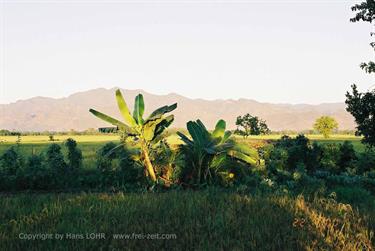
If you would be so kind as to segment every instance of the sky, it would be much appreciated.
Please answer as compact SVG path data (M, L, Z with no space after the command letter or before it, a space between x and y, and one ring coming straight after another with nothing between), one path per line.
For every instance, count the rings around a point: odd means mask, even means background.
M374 58L374 54L369 45L371 38L369 34L375 28L367 23L351 23L348 19L354 15L349 6L362 1L328 0L266 0L262 1L240 0L174 0L144 1L116 0L38 1L0 0L1 29L0 34L0 76L0 104L8 103L37 96L64 97L77 92L101 87L111 88L116 86L127 89L141 89L154 94L177 93L191 98L218 99L230 99L247 98L269 103L306 103L313 104L344 101L351 84L356 83L363 92L375 83L374 75L365 74L359 67L360 63Z

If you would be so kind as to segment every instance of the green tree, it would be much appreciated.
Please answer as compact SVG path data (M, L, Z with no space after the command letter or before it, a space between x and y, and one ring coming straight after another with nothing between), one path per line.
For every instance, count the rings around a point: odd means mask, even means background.
M61 151L61 148L59 144L53 143L47 148L46 155L47 166L52 170L65 171L67 166L64 160L64 157Z
M367 0L359 4L352 6L352 11L356 12L355 16L349 20L352 22L358 22L360 21L372 23L375 19L375 0ZM361 62L360 67L365 70L366 73L374 73L375 71L375 62L371 61L367 62L369 63L362 63ZM370 43L370 45L374 51L375 53L375 43L374 41ZM370 34L371 36L375 36L375 32L371 32Z
M352 114L355 119L357 125L356 130L357 128L356 135L363 135L362 142L372 147L375 146L375 90L363 93L360 93L357 88L356 85L352 85L352 95L347 91L346 97L346 101L347 106L346 110Z
M119 89L116 92L116 98L119 109L125 121L125 123L95 110L91 108L89 111L99 118L119 128L120 133L126 135L126 138L131 138L140 151L140 158L149 176L154 183L158 180L153 166L150 159L150 149L162 139L163 139L163 133L166 128L170 126L174 119L174 115L171 115L164 117L164 114L168 113L177 108L177 104L167 105L157 109L146 119L143 118L144 110L144 102L142 94L136 95L134 106L133 114L132 116L125 101Z
M81 166L82 162L82 153L80 149L78 147L77 149L77 144L75 140L71 138L68 138L65 143L65 145L68 149L68 156L67 154L68 160L68 165L73 169L77 169Z
M314 126L314 130L315 130L322 134L326 138L330 137L329 136L333 131L338 129L338 125L337 121L333 118L328 116L323 116L319 118L318 118L315 123Z
M346 92L346 101L347 106L346 110L352 114L357 124L357 129L356 134L365 136L361 141L371 147L375 146L375 89L362 93L359 92L356 85L354 83L352 86L352 93ZM352 11L356 11L356 15L349 21L356 22L362 21L364 22L368 22L372 24L375 19L375 0L367 0L359 4L357 4L352 7ZM361 64L360 67L366 71L366 73L375 73L375 64L372 60L371 62ZM371 42L370 45L375 51L375 42ZM373 31L370 36L374 36L375 34Z
M236 132L239 134L244 135L242 136L247 137L250 135L255 135L266 134L270 133L270 131L266 123L266 121L260 119L256 116L253 116L248 113L246 115L242 116L238 116L236 120L236 124L237 128Z

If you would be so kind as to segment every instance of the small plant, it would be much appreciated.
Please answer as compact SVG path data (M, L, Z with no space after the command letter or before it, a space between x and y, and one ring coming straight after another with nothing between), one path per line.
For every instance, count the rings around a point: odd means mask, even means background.
M113 170L113 166L112 162L116 157L116 151L113 149L116 149L116 144L112 142L110 142L106 144L97 151L97 168L103 171Z
M16 145L19 146L21 142L21 134L20 133L18 134L17 135Z
M52 141L56 141L55 140L53 135L49 135L49 141L54 142Z

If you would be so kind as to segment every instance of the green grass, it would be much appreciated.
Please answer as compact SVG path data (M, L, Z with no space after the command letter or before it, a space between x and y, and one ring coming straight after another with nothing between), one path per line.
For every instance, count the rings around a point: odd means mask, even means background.
M0 250L371 250L375 242L370 238L375 216L373 211L364 211L359 213L349 205L341 204L331 200L316 198L308 203L302 196L292 197L285 195L242 195L225 191L207 190L205 191L172 191L164 193L124 194L30 194L2 195L0 211ZM45 236L47 240L22 240L26 236L21 234L41 234L44 233L52 234L52 237ZM86 233L104 233L105 239L91 239L86 237ZM170 234L167 239L150 239L158 236L146 234ZM114 234L127 234L129 239L116 239ZM62 234L64 240L57 240L54 234ZM69 233L83 239L70 239Z
M239 194L225 190L211 190L200 191L178 191L174 190L163 193L73 194L38 194L22 193L6 195L0 193L0 250L370 250L374 249L375 205L353 203L352 205L338 203L331 199L317 197L309 200L302 197L274 194ZM109 135L85 136L55 136L56 142L60 144L69 137L74 137L83 153L85 169L95 167L95 154L99 147L110 141L118 141L118 136ZM50 143L47 136L23 136L19 149L25 155L43 152ZM308 137L321 143L341 143L345 140L350 140L358 151L364 151L364 147L360 142L360 138L346 135L338 135L325 139L318 135L309 135ZM0 137L0 154L16 142L17 137ZM281 135L251 136L247 141L262 143L266 140L280 138ZM49 234L46 240L24 240L19 237L26 237L19 234ZM104 233L105 239L88 239L86 233ZM167 138L170 144L179 144L179 139L175 134ZM158 239L154 234L171 234L168 239ZM127 239L115 239L114 234L127 234ZM338 199L347 193L344 188L338 191ZM55 234L62 234L63 240L57 240Z
M114 135L73 135L71 136L67 135L59 136L54 136L56 141L53 143L61 143L65 140L70 137L74 139L78 142L84 153L85 153L86 149L88 151L95 149L99 147L107 142L113 141L117 142L120 136ZM342 143L346 140L352 142L354 146L356 151L361 152L365 151L365 146L361 142L361 137L357 137L353 135L332 135L330 138L326 139L321 135L306 135L310 140L319 142L320 143ZM21 147L27 152L31 153L33 150L38 152L39 150L44 149L46 145L51 144L48 136L21 136ZM0 136L0 153L10 146L15 144L17 140L17 136ZM258 136L251 136L246 139L248 141L257 141L261 142L265 140L275 140L280 139L282 135L262 135ZM176 145L181 143L179 137L175 134L168 137L168 142L172 145ZM244 137L236 136L239 140L243 140ZM291 137L295 137L297 135L290 135Z
M54 136L56 141L52 142L50 141L48 136L21 136L20 152L27 157L33 153L40 153L46 149L49 144L54 143L62 144L66 139L70 137L74 139L78 142L78 146L82 151L84 159L83 164L84 167L91 167L95 166L95 155L97 150L106 143L112 141L119 143L119 136L115 135L65 135L61 136ZM356 151L361 152L365 151L365 146L360 142L361 138L350 135L335 135L325 140L321 135L307 135L312 141L316 141L320 143L343 143L346 139L352 142ZM17 136L0 136L0 155L8 148L16 143ZM260 136L250 136L245 141L258 142L260 143L266 140L274 140L278 139L283 135L264 135ZM177 135L174 134L168 137L168 142L172 145L176 145L181 143ZM236 136L239 140L243 141L243 137ZM291 137L295 137L297 135L291 135Z

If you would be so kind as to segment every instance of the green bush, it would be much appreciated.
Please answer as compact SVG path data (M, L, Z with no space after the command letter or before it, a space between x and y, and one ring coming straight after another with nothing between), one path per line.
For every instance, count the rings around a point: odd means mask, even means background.
M359 174L363 174L367 172L374 171L375 171L375 151L372 149L367 149L367 150L359 155L356 164Z
M59 171L63 171L66 170L67 166L67 164L65 163L63 154L62 154L60 145L59 145L55 143L48 146L46 153L46 163L48 167L49 168L53 170Z
M10 175L14 175L22 167L24 163L22 156L20 156L18 152L15 148L16 147L10 147L10 148L6 150L3 154L0 159L0 166L1 170L5 172Z
M333 191L335 192L338 200L344 202L344 203L357 204L355 205L361 204L365 204L374 203L375 199L375 197L371 195L372 194L368 191L360 187L352 186L349 187L345 186L336 186Z
M326 170L332 173L340 173L340 167L337 165L340 159L341 154L340 151L340 147L336 144L325 144L321 146L322 148L322 155L320 161L320 168L324 170Z
M113 165L112 161L116 158L116 151L114 151L117 145L115 143L111 142L109 142L99 149L96 154L97 156L97 168L101 170L102 171L106 171L111 170L113 169Z
M82 154L81 150L77 148L77 144L75 140L71 138L68 138L65 143L66 148L67 146L68 152L68 156L67 154L68 160L68 166L72 169L78 169L80 166L81 168L82 160Z
M357 159L356 153L355 151L352 143L348 141L345 141L344 143L340 145L340 154L337 165L338 165L340 170L343 171L347 170L348 169L353 168L355 167L355 163Z

